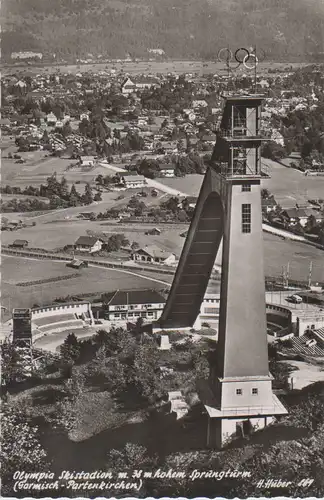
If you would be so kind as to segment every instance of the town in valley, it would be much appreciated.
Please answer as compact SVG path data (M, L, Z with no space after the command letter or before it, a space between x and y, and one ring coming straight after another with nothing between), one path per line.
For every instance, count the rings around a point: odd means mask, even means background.
M223 62L162 61L163 51L155 49L148 60L93 60L93 56L70 63L42 63L39 52L15 52L2 73L1 135L1 221L2 255L1 348L3 409L2 428L2 496L27 497L26 489L14 490L14 471L51 471L57 480L63 471L112 471L112 490L88 489L87 496L126 496L118 473L126 474L122 481L135 485L130 494L138 497L185 496L192 497L323 496L324 368L324 79L322 63L282 63L260 62L255 72L244 66L233 72ZM230 108L235 115L235 108L261 110L251 148L260 153L260 169L246 180L240 170L243 196L259 185L260 229L264 269L262 301L265 305L267 349L275 409L270 416L263 412L265 427L255 426L248 416L236 425L234 434L222 434L220 447L209 446L216 413L202 398L198 388L212 377L211 367L220 350L224 350L220 314L224 268L221 255L232 257L224 239L210 270L208 284L199 303L198 315L188 327L169 319L171 287L176 287L182 264L199 210L199 193L215 162L218 141L234 141L239 165L245 136L219 139ZM228 301L229 315L241 314L254 279L253 268L244 266L245 251L242 247L240 274L228 279L228 285L244 291L236 294L236 304ZM71 496L67 480L62 479L50 497ZM235 356L257 349L258 338L240 346ZM242 213L242 233L251 233L251 212ZM205 471L246 471L218 478L203 476ZM167 477L169 469L183 471L180 476ZM259 385L255 383L250 393L258 397ZM249 314L242 313L241 322L249 320ZM143 476L140 490L134 488ZM242 121L238 114L236 132Z

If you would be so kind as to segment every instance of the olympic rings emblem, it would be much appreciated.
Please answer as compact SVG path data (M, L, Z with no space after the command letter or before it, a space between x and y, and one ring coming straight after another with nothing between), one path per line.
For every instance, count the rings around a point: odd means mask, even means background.
M247 70L251 70L255 69L257 65L265 59L265 54L263 50L258 50L258 54L255 48L248 49L243 47L237 49L234 53L228 48L223 48L219 50L218 55L218 61L225 63L228 69L234 69L234 70L243 65Z

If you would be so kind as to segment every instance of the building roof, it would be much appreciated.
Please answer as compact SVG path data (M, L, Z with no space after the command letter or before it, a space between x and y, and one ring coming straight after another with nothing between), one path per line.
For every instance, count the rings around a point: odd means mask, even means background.
M105 294L105 302L109 305L148 304L156 303L158 304L165 303L165 299L158 291L148 289L140 290L117 290L111 293Z
M125 180L132 182L135 181L145 181L145 177L142 175L126 175L125 178Z
M82 161L94 161L95 157L94 155L80 155L80 159L82 159Z
M18 246L28 244L28 241L27 240L17 239L15 240L14 240L13 244L14 246Z
M134 252L135 253L142 252L140 251L144 252L153 258L166 259L171 255L174 255L170 252L169 252L162 250L156 245L150 245L139 249Z
M324 327L322 328L320 328L313 331L316 336L317 337L321 340L319 341L324 341Z
M307 215L304 209L290 208L292 209L287 209L283 211L287 214L287 216L290 218L294 218L307 217Z
M76 242L75 241L75 245L82 245L89 246L93 246L98 240L101 241L100 239L96 237L86 236L80 236Z
M160 170L175 170L176 166L173 164L160 164L159 166Z
M158 83L156 79L152 77L144 77L146 76L137 78L136 83L141 84L156 84Z
M209 135L205 135L200 139L203 141L213 142L216 141L216 135L214 134L207 134Z

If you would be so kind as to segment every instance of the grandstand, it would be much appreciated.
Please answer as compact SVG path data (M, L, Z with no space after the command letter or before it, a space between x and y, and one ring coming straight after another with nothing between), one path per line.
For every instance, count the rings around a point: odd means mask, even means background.
M79 329L93 324L94 322L90 302L77 302L75 303L69 303L59 304L32 309L32 324L33 338L48 334L60 332L71 329Z
M307 345L310 340L315 337L312 335L304 335L301 337L295 337L291 338L292 346L291 348L287 348L283 349L283 352L298 354L305 355L305 356L322 357L324 356L324 349L317 344L313 345Z

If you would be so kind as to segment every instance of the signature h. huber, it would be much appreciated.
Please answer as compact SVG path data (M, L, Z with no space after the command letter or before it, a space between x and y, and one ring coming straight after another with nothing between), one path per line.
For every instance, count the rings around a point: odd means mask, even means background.
M259 488L287 488L293 485L294 481L288 481L280 479L262 479L257 482L256 487ZM314 481L314 479L310 479L304 478L299 481L298 486L307 487L311 485Z

